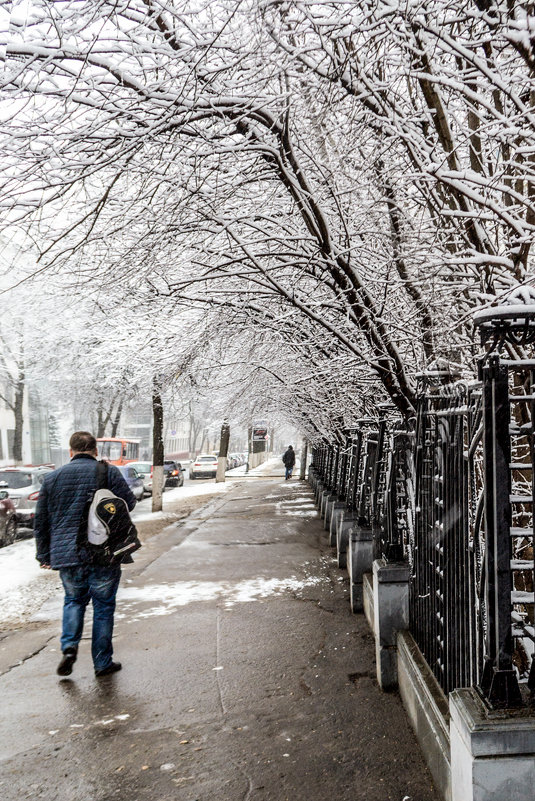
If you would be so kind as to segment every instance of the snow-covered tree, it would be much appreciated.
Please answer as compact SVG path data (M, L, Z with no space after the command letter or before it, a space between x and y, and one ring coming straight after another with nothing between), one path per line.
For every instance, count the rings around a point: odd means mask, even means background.
M411 415L415 399L414 373L436 358L468 359L471 344L470 313L475 304L498 297L517 283L532 280L531 249L534 234L532 96L535 88L529 32L533 14L529 7L486 0L424 0L417 4L367 3L215 0L202 9L189 0L126 0L120 5L102 0L56 4L35 0L13 6L2 90L11 112L0 120L0 201L6 225L30 231L39 243L44 275L62 273L73 295L90 297L122 331L135 315L165 328L182 314L198 315L226 342L220 365L239 365L244 384L297 415L315 436L336 435L374 398L388 399L403 415ZM152 356L165 374L189 373L210 355L210 341L185 341L183 352L171 356L172 342L146 331L150 358L141 357L118 335L115 342L116 368L128 366L128 386L153 380L146 367ZM103 357L98 341L90 353Z

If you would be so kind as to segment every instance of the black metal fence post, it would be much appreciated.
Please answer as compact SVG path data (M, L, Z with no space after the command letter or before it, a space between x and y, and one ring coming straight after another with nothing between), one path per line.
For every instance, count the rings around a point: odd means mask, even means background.
M350 472L348 487L347 504L348 510L353 511L356 509L359 486L359 475L361 463L362 444L363 438L363 432L359 428L353 441L349 474Z
M382 549L382 556L388 562L402 562L405 558L405 548L404 544L407 537L408 494L409 468L408 454L411 446L409 433L396 426L392 434L392 443L386 480L386 501L384 530L384 539Z
M511 461L510 429L509 379L507 367L503 366L498 355L492 355L482 369L483 389L485 497L485 527L486 541L485 554L487 627L485 662L480 686L483 694L492 705L510 707L522 705L522 701L516 673L513 666L513 640L511 628L512 590L511 557L511 526L512 522L510 465Z

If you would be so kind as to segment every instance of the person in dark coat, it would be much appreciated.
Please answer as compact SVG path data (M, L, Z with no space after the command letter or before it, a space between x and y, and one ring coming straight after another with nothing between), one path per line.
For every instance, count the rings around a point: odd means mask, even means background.
M121 669L121 664L113 661L112 639L116 596L121 574L120 566L98 566L86 563L77 546L77 535L87 502L97 485L97 443L95 437L87 431L73 433L69 441L71 461L46 475L40 491L35 515L34 532L37 552L36 557L43 569L59 570L65 593L61 642L63 655L56 672L62 676L71 675L83 629L85 609L91 599L93 606L92 655L96 676L103 676ZM108 465L108 488L116 495L124 500L131 511L137 501L119 470L113 465Z
M286 468L285 480L291 479L292 475L293 468L295 464L295 452L292 446L290 444L287 449L282 458L282 460Z

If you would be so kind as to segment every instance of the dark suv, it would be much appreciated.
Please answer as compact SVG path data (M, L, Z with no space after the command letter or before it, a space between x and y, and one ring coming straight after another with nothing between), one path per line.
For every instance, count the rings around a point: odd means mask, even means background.
M164 459L164 475L165 479L164 484L164 488L169 488L182 487L184 484L184 476L185 468L182 468L181 464L173 460Z

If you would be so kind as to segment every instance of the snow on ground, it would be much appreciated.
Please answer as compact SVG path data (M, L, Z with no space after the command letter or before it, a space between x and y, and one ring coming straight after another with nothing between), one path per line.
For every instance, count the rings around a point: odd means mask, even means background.
M0 584L0 623L19 622L24 619L28 619L55 591L61 587L61 582L57 571L42 570L35 558L35 543L32 539L15 543L0 550L0 574L2 578Z
M35 558L35 545L32 537L0 549L0 627L10 626L32 618L40 608L56 591L62 589L58 571L42 570ZM208 482L190 483L183 487L167 490L163 496L163 512L151 513L152 499L149 497L138 503L132 514L132 519L137 522L165 519L171 513L165 510L177 504L180 500L223 493L229 491L245 473L245 465L227 472L228 479L223 483ZM263 475L280 466L280 458L274 458L249 471L249 475Z
M134 522L140 522L144 520L154 520L165 518L167 514L166 507L170 506L180 500L200 496L217 494L225 492L234 487L235 483L231 481L227 481L219 483L213 482L208 483L192 484L183 487L166 490L163 495L163 512L151 513L152 498L150 496L137 504L131 516Z
M129 624L144 618L170 614L177 608L191 603L219 599L224 599L224 606L231 609L235 604L258 601L271 595L290 591L296 593L306 588L329 580L325 577L310 576L299 580L295 575L285 579L263 578L243 580L234 584L230 582L188 581L169 584L155 584L142 587L126 587L121 590L119 613L115 616L119 619L128 618Z
M62 589L58 571L42 570L35 558L35 544L33 538L18 542L0 549L0 628L13 625L32 618L40 608L56 591ZM132 518L137 524L142 521L164 519L169 516L165 506L170 507L183 499L226 492L234 486L234 482L228 480L224 483L201 483L165 491L163 498L163 512L151 513L151 497L137 504L132 514Z
M230 477L248 475L263 475L266 473L272 472L275 468L279 468L284 473L284 466L280 457L272 457L272 458L261 464L255 468L251 468L247 473L245 464L226 472L226 476Z
M29 580L33 580L44 572L35 558L35 545L33 539L2 548L0 552L0 562L2 578L0 590L0 598L10 593Z

